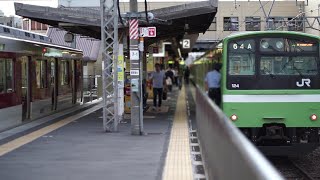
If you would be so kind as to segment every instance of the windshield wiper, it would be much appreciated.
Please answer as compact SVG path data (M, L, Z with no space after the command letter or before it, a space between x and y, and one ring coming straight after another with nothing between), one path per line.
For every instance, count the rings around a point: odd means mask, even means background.
M304 77L300 70L297 68L296 69L296 65L295 67L293 63L292 65L293 69L297 71L302 79ZM290 58L292 59L289 59L289 61L285 63L280 72L283 72L284 68L286 68L286 66L294 59Z
M283 66L280 72L283 72L284 68L286 68L286 67L292 60L293 59L288 59L290 60L286 62Z
M305 78L304 77L300 70L293 65L292 64L294 70L295 69L299 74L301 78Z

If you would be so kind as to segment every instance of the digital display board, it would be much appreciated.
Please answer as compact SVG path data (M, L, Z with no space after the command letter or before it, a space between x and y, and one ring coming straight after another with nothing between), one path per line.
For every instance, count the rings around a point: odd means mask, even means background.
M260 40L260 51L263 52L317 52L318 46L318 41L302 40L287 38L263 38L261 39Z

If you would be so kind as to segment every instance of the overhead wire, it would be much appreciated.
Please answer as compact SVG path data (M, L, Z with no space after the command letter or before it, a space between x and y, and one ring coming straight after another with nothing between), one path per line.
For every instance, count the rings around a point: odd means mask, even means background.
M254 16L257 12L261 11L259 10L265 7L263 6L266 6L270 1L271 0L267 0L269 1L267 2L261 7L252 14L251 16ZM239 28L243 26L246 22L245 19L242 23L242 24L239 25Z
M310 12L312 13L313 11L320 10L320 8L316 8L318 9L313 9L309 11L301 12L293 18L285 23L287 24L285 25L280 26L275 30L281 29L279 28L287 27L289 23L297 19L298 18L299 18L303 15ZM297 26L296 24L295 26Z
M120 8L120 4L119 0L117 0L118 12L119 18L122 25L125 26L125 25L122 18Z
M145 7L145 11L146 19L147 23L149 23L148 13L147 0L145 0L144 3Z

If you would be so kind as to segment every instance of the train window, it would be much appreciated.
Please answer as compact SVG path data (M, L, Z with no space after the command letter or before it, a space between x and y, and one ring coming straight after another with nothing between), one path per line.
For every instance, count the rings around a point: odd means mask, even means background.
M26 32L25 31L25 36L28 37L30 37L30 33Z
M10 29L9 28L5 28L5 26L3 29L5 33L10 33Z
M260 31L261 29L261 17L245 17L245 21L246 25L245 24L246 31Z
M51 74L50 72L50 77L51 85L54 85L55 71L55 65L54 60L53 58L50 62L50 70Z
M69 83L69 62L67 61L61 61L60 66L60 71L59 69L60 73L61 85L68 85Z
M47 88L47 60L37 60L36 63L36 78L37 88Z
M0 93L8 93L13 92L13 64L12 59L4 59L0 58Z
M224 17L223 20L224 24L223 25L224 31L238 31L239 29L239 22L238 17Z
M317 63L317 59L316 57L308 56L291 57L279 56L264 56L266 57L261 57L260 70L260 74L265 75L270 75L268 74L277 75L316 75L318 72Z
M245 40L233 41L229 43L228 54L228 71L229 75L254 75L255 73L255 43L253 39L249 39Z
M247 54L244 54L240 55L230 55L229 58L229 74L232 75L254 75L255 73L255 59L254 55Z
M40 40L44 40L44 37L42 36L40 36Z

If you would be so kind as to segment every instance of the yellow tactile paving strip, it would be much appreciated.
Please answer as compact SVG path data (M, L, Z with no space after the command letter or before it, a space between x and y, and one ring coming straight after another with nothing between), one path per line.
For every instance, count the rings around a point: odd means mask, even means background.
M192 180L193 178L191 158L190 152L189 133L187 119L186 103L185 94L185 88L183 87L180 92L178 99L173 125L171 132L168 150L166 158L165 166L163 172L163 180Z
M89 109L77 114L66 118L62 120L50 125L40 129L21 137L7 143L0 146L0 156L2 156L22 146L31 142L44 135L49 133L66 125L72 122L97 110L101 108L101 105L97 105Z

